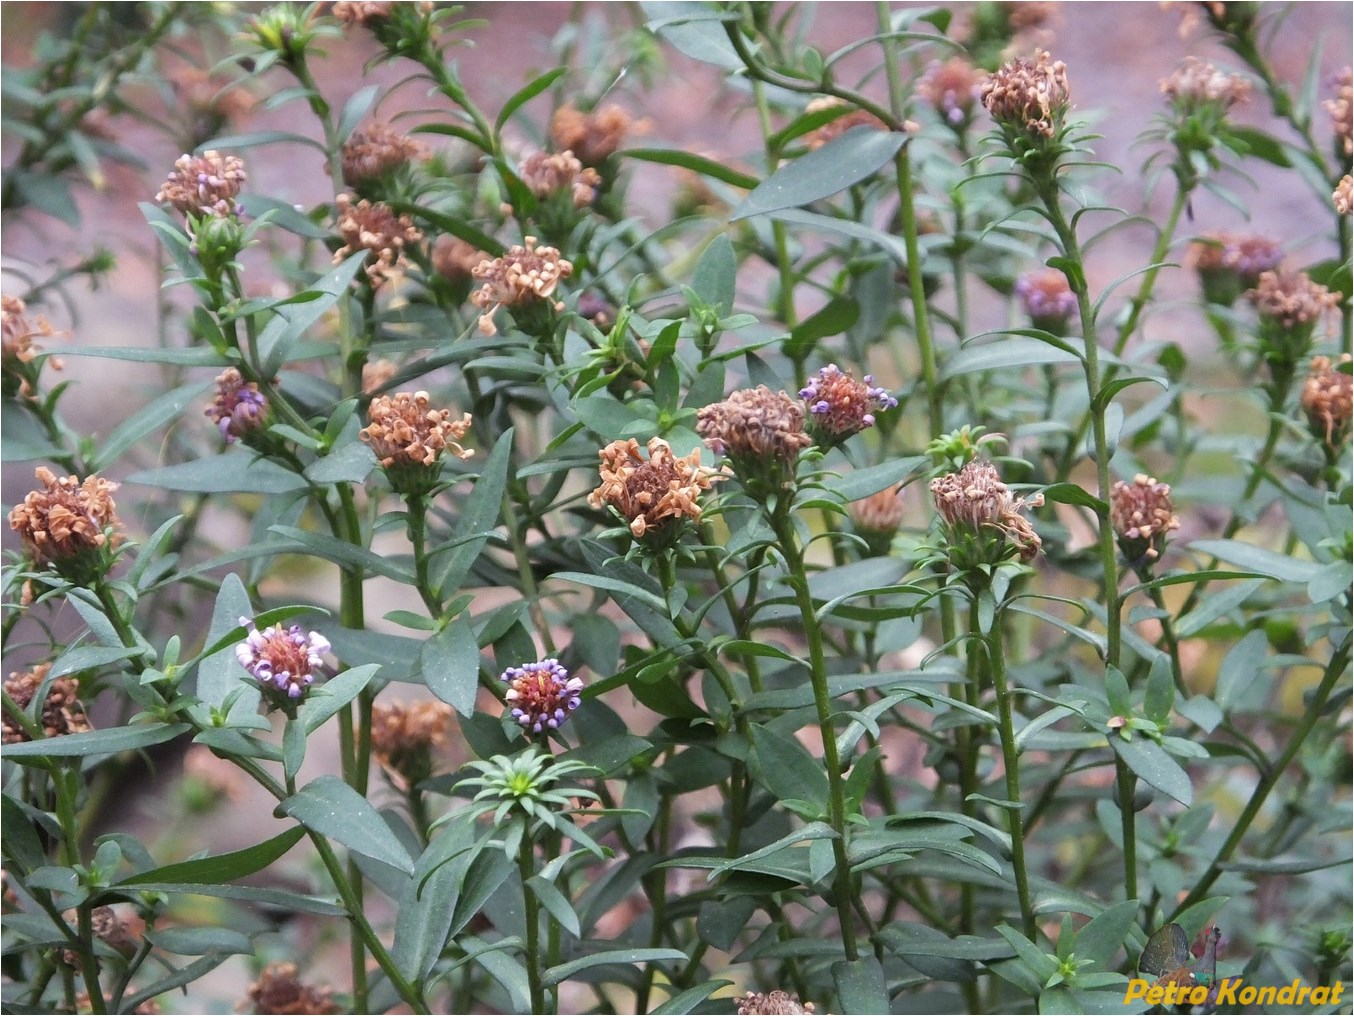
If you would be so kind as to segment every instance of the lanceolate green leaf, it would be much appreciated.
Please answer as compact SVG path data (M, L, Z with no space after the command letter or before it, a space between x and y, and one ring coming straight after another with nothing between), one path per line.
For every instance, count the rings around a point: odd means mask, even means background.
M733 211L730 219L737 220L784 209L801 207L835 194L869 177L892 159L908 140L905 134L865 128L853 128L837 139L786 164L757 186Z
M353 851L409 874L414 872L413 862L402 844L369 802L336 776L321 776L279 805L278 812L292 817L312 831L329 838Z
M237 851L172 864L146 871L122 880L116 884L125 887L138 886L151 883L206 884L231 882L263 870L290 851L304 835L304 830L296 827L252 847Z
M180 723L171 724L153 723L141 725L120 727L70 734L4 746L2 755L5 759L63 758L105 755L144 748L163 743L181 735L191 729L190 724Z

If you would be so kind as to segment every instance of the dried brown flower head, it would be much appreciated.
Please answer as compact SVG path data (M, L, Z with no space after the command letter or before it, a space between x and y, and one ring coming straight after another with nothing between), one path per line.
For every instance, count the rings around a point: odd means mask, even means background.
M22 299L7 295L0 295L0 318L3 324L0 342L0 373L3 373L5 394L20 394L28 398L32 393L38 367L28 367L42 350L33 343L34 337L48 337L57 333L45 317L38 315L31 322L26 315L26 305ZM56 357L48 357L47 362L56 370L62 369L62 361Z
M213 77L208 71L193 66L181 65L168 71L165 76L174 92L177 107L185 111L189 117L188 128L190 144L195 145L221 134L225 128L245 118L253 106L253 98L246 88Z
M263 426L269 404L256 382L246 382L238 369L231 367L222 372L215 380L216 390L213 400L204 412L216 424L226 443L232 443Z
M1229 74L1198 58L1191 56L1186 58L1172 74L1159 82L1160 91L1179 112L1186 113L1205 107L1212 107L1220 113L1248 99L1251 86L1249 81L1239 75Z
M347 27L357 26L365 26L374 21L387 18L394 3L390 0L337 0L332 7L332 14Z
M737 1013L741 1016L800 1016L814 1013L814 1005L810 1003L800 1003L797 995L779 990L775 990L768 993L758 993L750 992L737 999Z
M1332 292L1325 287L1312 281L1306 273L1278 273L1270 271L1262 274L1256 286L1245 294L1261 317L1269 320L1286 330L1313 325L1341 303L1341 294Z
M543 152L533 153L519 164L518 174L529 190L538 198L547 198L555 194L568 191L574 208L583 208L593 204L603 180L596 170L590 167L585 168L580 160L569 149L560 153L550 154Z
M1179 527L1180 523L1174 512L1169 485L1143 474L1137 474L1130 484L1120 480L1112 486L1110 502L1110 520L1125 558L1134 568L1144 568L1156 560L1163 550L1168 533Z
M401 275L405 269L404 248L421 240L423 235L408 216L395 214L387 205L372 203L364 199L355 203L350 195L344 194L337 198L338 219L337 228L345 244L334 254L333 263L338 264L351 254L364 249L371 252L365 271L373 287L378 287L388 279Z
M398 372L397 365L392 361L383 358L363 364L361 379L362 394L374 394L394 378Z
M639 538L671 519L700 519L699 495L720 477L712 471L701 467L699 448L684 457L675 457L667 441L654 436L648 442L646 458L634 438L614 441L601 450L600 485L588 495L588 504L595 509L611 506L628 522L632 535Z
M234 156L224 155L214 150L207 150L201 156L183 155L178 159L155 198L156 203L169 204L184 215L225 217L239 214L241 210L236 199L247 179L247 174L242 160Z
M1255 286L1263 272L1276 270L1283 259L1283 250L1279 243L1263 236L1220 233L1207 235L1192 242L1187 257L1199 274L1207 292L1210 281L1228 281L1235 287L1247 288Z
M345 182L353 185L389 174L403 165L428 158L430 150L421 141L399 133L388 122L374 121L354 131L342 147L342 171Z
M849 511L856 532L884 534L891 537L901 525L903 518L902 484L896 484L850 504Z
M1322 106L1330 114L1335 135L1340 141L1343 152L1347 156L1354 152L1354 137L1352 133L1352 106L1354 106L1354 70L1347 66L1336 76L1335 83L1336 89L1334 97L1323 101Z
M640 132L647 128L647 122L637 122L621 107L612 102L585 114L570 104L562 106L553 114L549 131L551 142L557 150L570 150L584 165L598 167L617 151L631 132Z
M379 396L372 400L368 410L369 425L359 432L360 439L368 444L386 470L434 467L445 452L464 460L474 453L458 443L470 429L472 417L467 412L458 420L453 420L451 410L431 408L427 392L397 392L392 396Z
M120 526L111 494L119 485L101 477L91 476L82 483L74 476L59 478L45 467L38 467L34 473L44 489L31 491L23 501L12 509L9 518L11 529L19 533L34 565L54 564L60 569L66 565L77 566L91 555L112 547L120 540L120 536L105 532Z
M431 749L446 744L453 712L450 706L439 701L427 701L380 703L373 706L371 734L373 754L381 766L414 784L431 775Z
M131 958L141 945L146 929L145 921L129 906L124 905L116 908L109 906L95 907L90 914L92 931L97 938L112 949L125 957ZM72 950L62 950L62 958L69 966L78 967L80 961ZM72 910L63 914L64 919L73 926L77 923L77 912Z
M805 431L805 406L783 391L773 392L763 384L757 388L735 391L722 402L707 406L698 411L697 431L716 455L728 455L742 477L746 469L763 464L773 467L792 468L800 451L812 444L812 439Z
M1340 181L1332 195L1333 203L1338 214L1349 217L1354 210L1354 182L1348 173Z
M1317 356L1312 359L1308 376L1301 392L1300 401L1313 433L1324 438L1326 445L1333 450L1342 447L1350 429L1351 420L1354 416L1354 379L1348 371L1338 369L1338 364L1348 365L1351 360L1350 354L1342 354L1337 364L1324 356Z
M301 983L296 965L289 963L273 963L264 968L257 981L250 985L248 993L255 1015L272 1014L276 1016L326 1016L339 1012L339 1007L332 999L330 989L319 989Z
M974 107L979 101L985 73L970 62L965 56L955 56L943 62L933 61L917 83L917 93L951 126L958 127L968 122Z
M452 283L472 280L474 268L489 258L487 255L472 244L450 234L443 234L438 236L433 248L431 258L433 269Z
M1070 105L1070 91L1064 61L1052 61L1048 51L1039 51L1034 60L1018 59L1004 65L982 83L980 90L981 100L997 123L1031 137L1052 138Z
M1019 513L1022 508L1043 505L1042 494L1027 499L1013 497L991 463L974 458L958 472L933 480L930 485L938 511L947 528L952 555L961 567L982 563L991 565L1005 558L1008 547L1014 547L1025 562L1033 559L1041 548L1041 540L1027 519Z
M54 679L49 685L38 722L47 738L88 731L92 728L79 697L79 684L73 676ZM4 690L17 706L26 711L51 669L51 663L43 663L28 671L12 672L4 682ZM28 741L30 737L23 727L6 712L3 716L3 744L13 744Z
M865 126L880 130L886 130L887 126L877 117L864 109L852 109L807 133L804 137L805 146L811 150L815 150L840 137L853 128L859 126ZM836 108L846 109L849 104L839 97L829 96L816 98L810 101L805 108L805 113L813 113Z
M501 257L483 261L472 270L473 277L482 282L481 288L472 294L471 301L482 310L478 328L485 335L497 334L492 315L500 308L535 304L550 300L560 280L572 274L573 264L562 258L558 249L547 246L538 247L536 237L527 236L524 245L514 245ZM562 309L562 304L556 304L555 309Z

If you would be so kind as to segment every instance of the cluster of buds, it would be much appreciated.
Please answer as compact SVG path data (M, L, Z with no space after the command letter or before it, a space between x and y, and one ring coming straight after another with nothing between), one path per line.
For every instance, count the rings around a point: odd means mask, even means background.
M855 533L863 539L871 556L886 556L890 551L892 540L902 524L904 511L901 483L884 489L850 504L849 511Z
M537 199L549 199L557 195L566 195L573 208L580 209L593 204L603 180L595 169L584 166L571 150L553 154L535 152L519 163L518 176Z
M1212 65L1191 55L1169 76L1160 81L1158 88L1181 118L1203 114L1219 120L1231 107L1247 100L1252 85L1245 78L1219 70Z
M1169 532L1178 528L1180 524L1174 512L1169 485L1143 474L1137 474L1130 484L1120 480L1112 486L1110 502L1110 521L1126 563L1146 579L1163 551Z
M20 535L30 560L37 567L50 566L69 581L85 585L106 574L112 563L112 551L121 540L115 503L111 495L119 485L100 477L90 476L82 483L76 476L58 477L45 467L38 467L34 473L44 489L31 491L9 514L10 528Z
M437 483L444 454L450 454L463 461L474 454L459 443L469 431L473 418L467 413L453 420L451 410L431 408L428 392L399 392L392 396L379 396L372 400L368 410L369 424L359 432L359 438L373 449L394 489L399 493L412 496L426 493Z
M26 312L26 304L22 299L8 295L0 295L0 376L3 386L3 395L10 397L20 395L27 398L35 394L41 363L38 359L41 349L33 343L34 337L50 337L56 332L46 318L40 315L29 321ZM63 366L61 360L53 357L48 359L54 369L60 370Z
M933 480L930 485L945 532L948 555L953 566L976 579L985 576L987 569L1018 554L1022 561L1032 561L1043 545L1027 518L1020 514L1021 509L1043 505L1042 494L1028 499L1013 497L992 463L976 459L969 462L959 471Z
M471 295L472 303L481 310L479 329L482 334L491 336L498 332L492 317L501 307L508 307L522 330L542 338L550 327L553 313L564 309L562 304L552 299L559 282L573 273L573 263L562 258L559 249L547 246L538 246L536 237L527 236L524 245L514 245L501 257L484 261L474 268L472 274L483 285Z
M246 438L264 425L268 409L268 402L256 382L246 382L238 369L231 367L222 372L215 380L216 388L214 399L204 412L217 427L227 444Z
M559 728L581 703L582 679L571 675L556 659L550 658L516 667L510 667L500 675L508 687L505 698L511 709L511 715L526 731L539 735Z
M1258 348L1271 373L1271 401L1277 409L1283 404L1299 363L1307 356L1316 327L1341 302L1342 296L1311 280L1306 273L1262 273L1256 287L1245 294L1255 308L1259 319Z
M807 425L821 447L831 448L857 433L874 425L876 413L897 407L897 400L883 388L875 386L871 375L865 375L863 381L858 381L832 363L818 371L798 393L808 408Z
M342 147L342 172L344 181L352 187L387 176L409 163L428 158L429 150L422 142L399 133L386 122L374 121L366 126L355 130Z
M626 522L632 535L637 539L660 534L670 536L681 530L676 523L683 519L699 520L701 512L696 498L720 477L711 470L701 467L699 449L684 457L675 456L666 440L654 436L648 441L647 456L643 454L634 438L614 441L601 450L600 485L588 495L588 504L595 509L610 507Z
M373 705L371 731L372 752L379 764L387 771L403 780L407 787L412 787L433 774L432 748L446 744L452 715L451 707L439 701L404 702Z
M1335 97L1323 101L1322 106L1330 115L1338 151L1347 159L1354 153L1354 71L1349 67L1344 67L1335 78Z
M105 905L93 909L90 913L91 929L96 939L129 960L143 943L146 927L145 922L134 910L127 906L114 907ZM63 961L72 968L78 968L79 960L74 951L63 949L60 954ZM73 927L77 927L78 917L75 910L65 912L62 916Z
M1015 292L1033 326L1059 336L1066 334L1068 323L1077 310L1077 300L1064 273L1055 269L1020 274L1015 285Z
M250 629L247 639L236 647L236 659L257 682L271 708L277 706L293 716L297 704L318 676L323 676L325 666L322 656L332 648L327 639L313 631L307 633L298 625L274 625L259 631L251 618L240 617L240 624Z
M350 195L344 194L337 197L337 229L345 244L333 255L333 263L337 264L361 249L370 252L365 271L372 287L379 287L388 279L402 275L405 269L404 249L421 241L423 235L407 215L396 215L388 205L372 203L365 199L355 202Z
M736 999L738 1016L801 1016L814 1013L815 1009L813 1003L800 1003L798 995L780 990L774 990L768 993L750 992Z
M61 677L48 683L40 714L35 717L35 725L41 729L44 737L55 737L92 730L91 724L79 699L79 685L74 677ZM51 663L42 663L30 671L12 672L3 682L4 692L20 710L27 712L51 669ZM3 744L8 745L31 740L28 731L5 710L3 717Z
M1333 453L1342 448L1350 433L1351 420L1354 416L1354 379L1350 372L1351 356L1344 353L1335 364L1326 356L1313 357L1300 397L1300 402L1314 436L1323 441L1327 449Z
M647 125L643 122L636 123L628 112L616 104L608 104L585 114L572 105L565 105L556 110L552 117L549 134L553 146L559 151L571 151L585 166L600 167L617 152L629 134L641 130Z
M985 75L966 58L957 56L943 62L933 61L917 83L917 94L931 106L946 124L958 132L965 130L971 122L974 108L980 100L981 88Z
M200 156L183 155L179 158L155 197L157 203L168 204L190 219L239 216L244 209L235 201L248 177L242 160L210 149Z
M1054 61L1047 51L1039 51L1034 60L1018 59L1004 65L984 81L980 90L981 100L1002 132L1013 155L1020 157L1030 152L1044 149L1060 135L1070 104L1070 91L1064 61Z
M1228 307L1246 290L1256 286L1262 274L1276 270L1284 257L1282 247L1276 242L1258 235L1209 234L1191 243L1189 258L1198 274L1205 299L1214 304Z
M805 114L819 113L828 110L841 110L841 114L804 135L805 146L810 150L816 150L842 136L851 129L862 126L877 130L884 130L888 127L875 115L865 110L851 107L845 100L834 96L814 98L805 107Z
M793 486L795 467L799 453L814 442L805 431L805 412L803 403L795 400L783 391L773 392L764 385L736 391L723 401L698 410L696 430L714 453L728 457L738 477L753 496L773 494Z
M299 977L297 967L290 963L275 963L267 966L248 990L248 997L254 1013L287 1016L325 1016L339 1012L339 1005L332 999L330 990L313 987L302 982Z

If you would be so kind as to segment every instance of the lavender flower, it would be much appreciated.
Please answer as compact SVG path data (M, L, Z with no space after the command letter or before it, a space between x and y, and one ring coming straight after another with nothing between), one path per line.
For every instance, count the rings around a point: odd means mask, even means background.
M229 444L261 426L269 404L256 382L247 382L236 368L230 367L216 378L216 395L204 413L215 422L224 440Z
M322 655L331 649L330 643L316 632L305 633L299 625L284 626L276 625L258 631L252 618L240 617L240 623L251 629L248 638L236 647L237 660L260 685L264 692L287 703L299 700L324 667Z
M511 714L527 731L538 734L548 729L557 729L566 721L570 713L580 705L583 680L572 676L554 657L540 661L509 668L502 673L501 679L510 686L505 698L512 707Z
M807 404L809 412L808 421L827 444L833 444L875 424L875 413L895 408L898 403L885 389L874 386L872 375L865 375L863 382L857 381L833 363L822 368L798 394Z

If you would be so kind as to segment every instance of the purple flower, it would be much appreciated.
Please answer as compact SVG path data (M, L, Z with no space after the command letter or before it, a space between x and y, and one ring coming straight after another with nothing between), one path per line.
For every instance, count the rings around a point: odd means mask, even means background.
M263 690L291 701L299 700L325 666L321 656L330 650L330 643L316 632L305 633L299 625L283 626L275 625L259 631L251 618L240 617L240 623L251 629L246 639L236 647L237 660L260 685Z
M216 378L216 395L205 411L206 415L215 422L222 436L228 444L262 426L269 404L256 383L246 381L236 368L230 367Z
M581 678L570 676L568 671L555 659L551 658L506 669L500 678L509 685L505 698L512 707L511 714L526 730L539 734L548 729L557 729L581 703L580 693L584 685Z
M1016 282L1015 291L1025 311L1035 326L1053 332L1061 331L1077 308L1077 299L1062 272L1050 269L1021 275Z
M849 436L874 425L876 413L897 407L897 400L884 389L873 385L873 375L866 375L863 381L857 381L834 364L822 367L799 393L808 405L812 424L827 438L835 441Z

